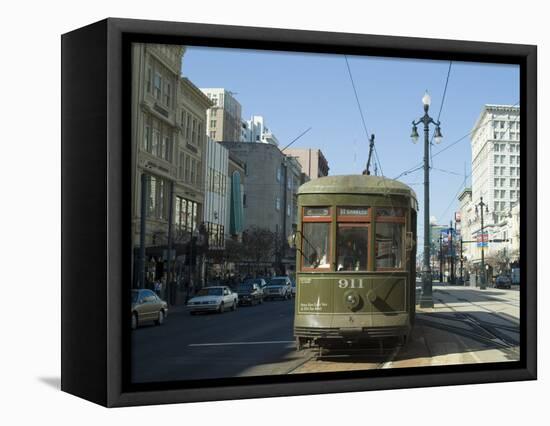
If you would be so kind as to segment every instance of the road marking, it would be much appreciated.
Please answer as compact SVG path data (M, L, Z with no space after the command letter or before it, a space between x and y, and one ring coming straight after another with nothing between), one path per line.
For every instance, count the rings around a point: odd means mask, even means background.
M271 344L283 344L296 343L293 341L260 341L256 342L237 342L215 343L209 343L191 344L187 345L191 347L212 346L217 346L240 345L248 345Z

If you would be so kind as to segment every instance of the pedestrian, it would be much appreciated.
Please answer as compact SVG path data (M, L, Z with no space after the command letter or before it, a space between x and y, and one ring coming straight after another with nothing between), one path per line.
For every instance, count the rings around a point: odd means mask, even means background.
M157 279L154 284L154 290L158 297L159 296L160 298L162 286L161 281Z

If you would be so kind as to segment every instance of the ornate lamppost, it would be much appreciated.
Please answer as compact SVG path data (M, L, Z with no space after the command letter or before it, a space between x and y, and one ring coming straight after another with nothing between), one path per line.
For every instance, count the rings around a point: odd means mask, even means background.
M411 136L413 143L417 143L419 138L417 129L417 125L424 124L424 217L424 251L423 256L422 279L423 283L420 303L420 307L433 307L432 284L432 280L430 264L430 233L429 190L429 171L430 167L429 160L429 148L430 144L429 137L429 124L435 124L434 141L439 144L442 140L442 136L439 121L435 121L427 114L431 103L431 98L426 91L422 99L424 110L424 115L416 121L411 122L413 126Z

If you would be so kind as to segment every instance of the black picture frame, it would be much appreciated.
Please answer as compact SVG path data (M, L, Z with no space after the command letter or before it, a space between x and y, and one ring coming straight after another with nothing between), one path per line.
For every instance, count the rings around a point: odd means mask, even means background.
M61 389L107 407L343 392L527 380L536 380L537 322L537 180L537 46L525 45L415 38L153 21L110 18L63 35L62 40L62 369ZM521 313L520 358L518 362L411 368L365 372L318 373L293 376L222 379L209 382L129 384L129 330L125 306L130 305L125 290L130 284L130 225L129 162L130 44L134 42L163 43L305 52L352 54L407 58L453 60L519 64L520 68L520 117L522 125L521 164L521 282L520 309Z

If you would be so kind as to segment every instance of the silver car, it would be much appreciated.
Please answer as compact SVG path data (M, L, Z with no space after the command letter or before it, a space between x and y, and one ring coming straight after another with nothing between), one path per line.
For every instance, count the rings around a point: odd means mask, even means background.
M217 312L222 313L227 309L236 310L238 303L238 295L232 291L228 286L212 286L210 287L205 287L198 291L193 298L188 301L187 306L189 312L192 315L198 312Z

